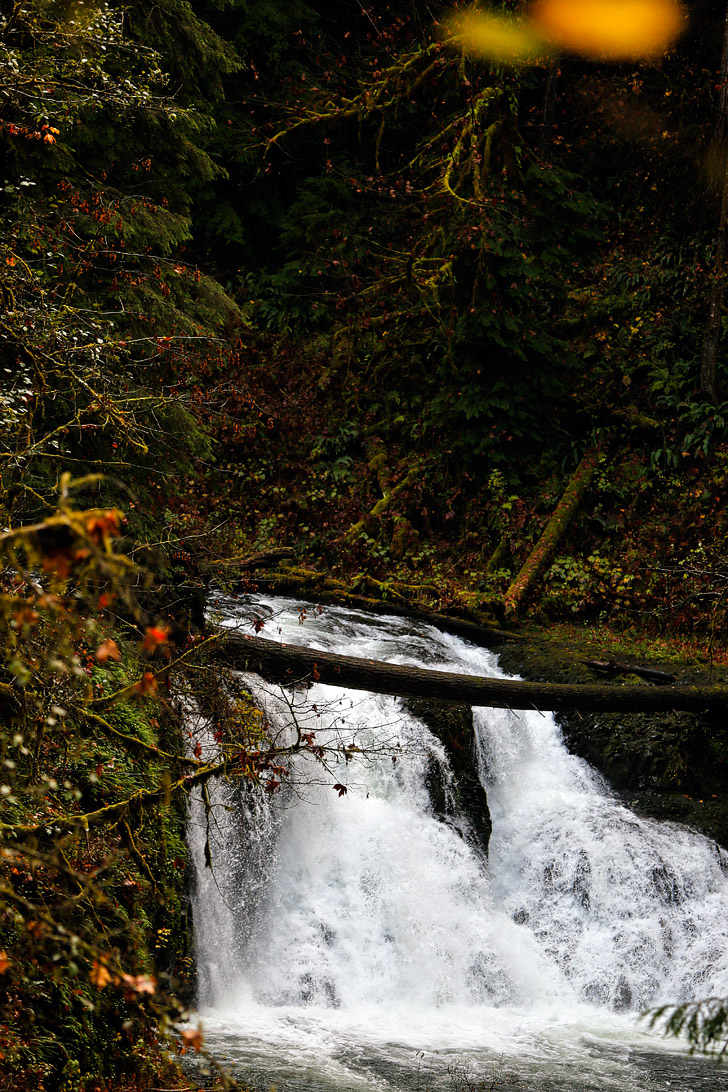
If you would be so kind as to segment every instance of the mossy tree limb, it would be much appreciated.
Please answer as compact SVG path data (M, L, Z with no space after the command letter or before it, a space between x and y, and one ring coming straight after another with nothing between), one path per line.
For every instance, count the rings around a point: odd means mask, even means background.
M595 445L586 452L570 479L564 492L552 516L526 561L506 592L504 602L506 615L515 615L527 594L545 570L565 532L573 520L595 473L602 450L602 445Z
M404 477L378 500L367 516L350 527L345 536L346 540L350 542L354 541L375 521L390 509L391 505L396 499L411 483L417 475L420 469L419 465L415 465L408 471Z

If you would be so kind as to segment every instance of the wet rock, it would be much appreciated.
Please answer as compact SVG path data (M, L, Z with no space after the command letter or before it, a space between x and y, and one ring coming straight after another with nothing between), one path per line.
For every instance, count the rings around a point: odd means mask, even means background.
M472 710L470 706L428 699L408 699L404 703L406 709L424 723L442 742L446 748L453 776L448 777L434 755L430 757L426 779L433 809L439 817L457 827L462 835L486 854L492 827L486 794L477 774L474 758L474 731Z

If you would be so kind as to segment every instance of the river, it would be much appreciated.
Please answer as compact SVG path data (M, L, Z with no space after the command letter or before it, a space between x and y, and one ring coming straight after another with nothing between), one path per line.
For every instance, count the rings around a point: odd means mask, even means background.
M512 1087L542 1092L715 1092L728 1086L725 1070L651 1029L640 1013L656 1006L728 993L728 857L715 843L684 827L640 818L623 806L598 773L567 751L551 713L476 709L473 762L487 793L493 828L487 855L468 816L454 808L454 776L443 744L396 699L321 686L284 691L250 675L244 681L266 713L270 730L280 742L311 733L325 755L300 754L275 795L232 783L213 786L209 824L200 799L191 806L189 839L194 861L193 907L198 967L198 1013L208 1045L253 1089L467 1091ZM422 623L334 607L300 609L298 602L262 596L218 601L220 621L250 633L254 617L265 619L263 637L395 663L502 677L495 654ZM436 813L428 789L434 765L451 805L448 816ZM206 755L217 746L207 725L192 720ZM207 837L214 867L204 867Z

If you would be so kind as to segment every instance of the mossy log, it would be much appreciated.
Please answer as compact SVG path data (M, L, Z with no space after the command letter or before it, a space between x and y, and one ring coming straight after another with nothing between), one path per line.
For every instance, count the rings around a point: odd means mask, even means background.
M280 561L294 559L296 551L293 547L274 547L248 555L201 562L198 567L201 573L211 573L222 570L231 569L242 571L252 571L257 569L269 567Z
M476 645L489 648L505 641L520 641L524 638L517 633L497 627L489 614L473 611L471 618L454 617L428 609L416 601L416 592L436 592L430 585L407 585L386 583L368 579L367 590L377 592L379 598L363 594L354 588L361 588L362 584L348 585L323 573L301 569L288 569L255 577L249 585L243 585L244 590L262 590L281 595L300 595L321 604L345 606L377 614L389 614L427 623L443 631L460 636ZM409 589L410 595L399 594L394 601L386 596L391 596L394 589Z
M525 682L507 679L473 676L384 663L283 644L228 631L215 653L237 670L257 672L269 679L284 684L305 680L409 698L433 698L478 706L518 709L571 710L606 712L639 712L728 710L728 687L713 686L703 687L632 685L596 685Z
M499 569L506 561L508 556L508 534L502 534L493 552L487 562L484 571L485 575L493 573Z
M596 445L587 451L574 472L552 516L531 553L505 594L504 603L506 616L516 614L521 603L552 557L557 546L574 517L596 470L602 449L601 445Z

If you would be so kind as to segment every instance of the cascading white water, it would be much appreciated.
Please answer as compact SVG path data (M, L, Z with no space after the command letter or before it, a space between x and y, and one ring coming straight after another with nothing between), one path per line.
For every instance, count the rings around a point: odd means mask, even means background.
M522 1082L539 1089L659 1089L689 1089L722 1087L708 1063L689 1062L635 1024L635 1014L649 1006L728 992L728 859L713 843L686 828L640 819L621 805L593 769L567 752L551 714L476 710L477 760L494 822L488 860L464 831L468 821L444 822L434 811L427 787L427 771L434 760L446 786L452 777L444 747L398 700L319 686L295 695L247 679L279 733L314 732L317 744L356 743L362 751L327 758L328 772L311 754L297 758L290 786L274 796L233 786L215 786L208 817L199 801L192 809L189 837L197 868L193 902L199 971L199 1003L208 1035L249 1078L288 1087L428 1087L457 1081L442 1059L465 1058L480 1080L487 1065L501 1053ZM254 610L269 615L265 636L375 659L481 674L499 674L495 655L425 625L336 608L310 612L301 626L297 603L258 598ZM221 603L225 624L244 625L252 606ZM416 1050L438 1051L439 1076L424 1076ZM204 868L205 837L210 841L213 869ZM682 1084L672 1072L679 1061Z

